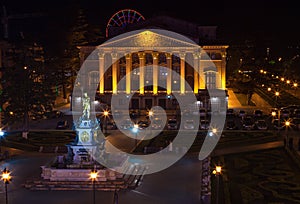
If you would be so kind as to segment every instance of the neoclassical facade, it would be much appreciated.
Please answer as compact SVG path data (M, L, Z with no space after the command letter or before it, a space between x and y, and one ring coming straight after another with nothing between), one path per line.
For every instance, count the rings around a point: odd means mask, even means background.
M84 76L85 87L93 86L97 86L97 93L102 103L110 104L112 95L119 94L133 94L130 104L130 108L135 109L147 109L153 106L160 106L165 109L175 109L177 104L173 96L174 92L183 95L192 92L195 94L199 101L198 105L208 108L214 103L218 109L223 110L227 109L227 97L220 98L216 95L212 102L206 90L216 90L225 91L226 79L225 80L226 66L226 53L227 45L208 45L200 46L193 41L186 37L173 32L157 29L142 29L140 30L132 31L115 37L98 46L84 46L80 47L80 51L81 63L88 67L90 71Z

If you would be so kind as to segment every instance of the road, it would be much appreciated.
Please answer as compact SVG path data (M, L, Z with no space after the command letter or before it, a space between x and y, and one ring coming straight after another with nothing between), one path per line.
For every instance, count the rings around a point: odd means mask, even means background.
M119 203L128 204L142 204L165 203L180 204L185 203L194 204L199 203L201 162L195 158L186 158L179 161L169 168L163 171L145 176L141 185L134 190L119 192ZM21 185L28 179L35 178L39 178L41 171L40 166L49 163L55 158L55 154L46 154L22 152L10 160L0 162L0 168L3 169L5 167L12 171L12 182L8 186L9 204L63 204L70 203L75 204L92 203L92 191L31 191L26 189ZM102 192L100 191L96 193L97 203L109 204L113 203L113 192ZM5 196L3 183L1 181L0 188L0 203L4 203Z

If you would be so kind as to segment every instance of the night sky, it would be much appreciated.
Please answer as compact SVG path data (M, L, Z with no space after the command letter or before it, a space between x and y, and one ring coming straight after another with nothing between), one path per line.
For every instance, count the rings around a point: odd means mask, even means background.
M100 27L104 34L106 24L111 16L116 12L121 9L129 8L137 10L147 18L160 14L165 14L186 20L194 22L200 25L214 25L218 26L218 37L233 44L236 40L254 39L264 41L264 40L284 45L290 44L294 45L299 43L299 38L300 34L299 27L300 13L296 5L296 1L278 1L280 0L267 1L257 0L245 1L205 0L196 1L186 0L182 1L154 0L143 1L139 0L109 0L104 2L103 0L88 0L80 1L72 0L66 1L62 0L42 1L27 0L28 1L7 0L3 2L9 14L25 13L32 12L45 12L49 16L25 22L21 20L12 21L17 29L21 29L28 30L47 41L52 42L56 41L65 30L67 30L74 18L74 12L78 7L84 8L90 23Z

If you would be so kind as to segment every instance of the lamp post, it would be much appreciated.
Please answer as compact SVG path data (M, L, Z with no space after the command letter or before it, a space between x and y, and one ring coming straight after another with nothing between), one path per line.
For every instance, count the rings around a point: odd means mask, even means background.
M6 204L8 204L8 196L7 185L11 182L11 178L10 171L5 168L4 169L2 172L2 176L1 181L2 179L5 185L5 190L6 200Z
M114 194L113 204L118 204L118 194L117 189L115 189Z
M150 130L150 134L152 135L152 124L151 124L152 122L152 118L154 114L154 113L151 109L148 113L148 114L150 121L150 128L149 126Z
M134 124L133 129L132 127L132 132L135 133L135 149L137 146L137 140L138 128L138 124Z
M96 203L95 199L96 201L95 197L96 199L95 192L95 182L98 176L98 173L95 169L91 171L90 174L90 179L92 180L93 194L93 204L94 204Z
M277 90L275 93L275 104L276 108L278 108L278 104L277 101L280 94Z
M216 177L217 181L216 185L217 183L216 192L216 204L219 204L219 190L220 186L219 188L220 182L220 178L219 178L221 174L222 170L222 167L218 165L218 167L217 165L213 171L213 173Z
M103 132L107 133L107 117L109 117L109 113L106 109L103 113L104 119L104 124L105 122L104 126L104 130L106 130Z
M298 85L295 81L293 84L293 86L295 90L295 97L297 97L297 89Z
M288 129L290 125L290 121L285 121L285 134L286 140L286 144L289 148L289 140L288 133Z

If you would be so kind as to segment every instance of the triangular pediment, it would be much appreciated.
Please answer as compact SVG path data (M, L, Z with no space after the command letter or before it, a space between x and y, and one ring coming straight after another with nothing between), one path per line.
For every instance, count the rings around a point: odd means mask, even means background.
M201 47L190 39L182 35L170 31L158 29L144 29L142 30L137 30L122 34L113 38L98 46L98 49L105 48L131 48L135 47L142 48L153 48L157 49L162 48L181 48L198 49Z

